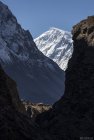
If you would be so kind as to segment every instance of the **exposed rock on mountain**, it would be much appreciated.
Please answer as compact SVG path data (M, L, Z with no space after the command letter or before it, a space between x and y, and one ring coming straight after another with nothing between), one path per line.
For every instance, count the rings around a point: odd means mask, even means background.
M94 138L94 16L91 16L77 24L77 25L73 27L73 32L72 30L73 37L74 51L72 57L69 61L68 65L68 69L66 71L65 92L64 96L56 103L54 105L52 110L43 114L38 117L37 121L43 129L44 127L52 137L55 140L72 140L87 139L89 136L89 140Z
M51 109L53 107L51 105L40 103L33 103L29 101L22 101L23 105L24 105L28 116L30 116L34 121L37 116L38 115Z
M0 4L0 61L4 69L7 73L10 76L16 81L20 95L21 98L27 100L31 100L34 102L54 103L57 99L59 99L61 95L64 90L64 80L64 75L63 71L59 68L57 64L53 62L53 61L42 54L37 48L29 31L25 31L25 30L21 28L16 19L6 5L4 5L1 1Z
M0 140L45 140L45 134L43 135L37 124L36 124L28 117L23 113L25 113L25 109L23 105L22 105L18 95L15 82L8 77L4 72L0 65Z
M40 51L44 53L43 54L50 58L59 65L61 69L65 70L67 67L68 60L70 59L73 51L72 38L72 36L70 32L64 31L57 28L51 28L51 29L44 33L34 40Z

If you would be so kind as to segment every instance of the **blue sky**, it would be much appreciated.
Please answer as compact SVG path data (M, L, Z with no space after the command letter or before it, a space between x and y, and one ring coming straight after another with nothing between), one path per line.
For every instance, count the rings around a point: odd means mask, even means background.
M74 25L80 21L81 20L87 17L87 16L94 15L94 0L0 0L3 2L8 5L8 6L16 17L19 23L21 24L24 29L29 29L34 38L38 36L47 30L51 27L56 27L64 30L71 31L73 25Z

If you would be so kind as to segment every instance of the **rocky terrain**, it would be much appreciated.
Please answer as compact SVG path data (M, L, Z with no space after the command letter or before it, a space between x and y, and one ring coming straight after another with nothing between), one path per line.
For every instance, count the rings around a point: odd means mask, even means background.
M94 16L90 16L73 27L72 33L73 35L73 44L74 50L71 58L69 61L67 71L66 69L65 91L64 95L60 98L52 107L41 104L36 104L21 102L17 90L17 86L15 82L5 73L0 64L0 140L80 140L86 139L93 140L94 138ZM4 69L10 74L15 77L13 71L15 74L21 70L20 74L23 73L25 78L25 74L27 69L24 68L30 67L27 72L32 68L36 75L32 75L38 77L36 70L38 67L38 71L41 75L47 70L49 66L44 69L44 65L43 60L50 63L54 65L56 71L50 71L52 68L52 66L48 73L52 72L58 76L58 72L62 73L58 66L52 61L44 56L37 48L34 44L33 40L29 42L26 40L28 32L23 30L17 22L15 18L11 13L8 8L8 7L0 3L0 38L0 63L2 63ZM16 45L18 45L18 49L16 53L12 44L17 40ZM31 118L33 114L30 110L36 111L37 116L33 119ZM28 67L27 63L27 56L29 55L30 62ZM40 59L42 64L41 70L40 72L39 65ZM24 81L26 79L21 79L22 85L25 86ZM15 29L14 24L11 24L11 21L16 23L16 33ZM52 86L55 88L56 83ZM21 46L19 45L20 41L22 44ZM15 33L17 38L15 40ZM30 33L29 35L30 39L31 37ZM28 53L28 47L30 48ZM27 44L31 43L30 46ZM23 45L25 43L28 45ZM41 95L39 93L38 97ZM14 72L13 69L13 65L14 67ZM21 75L18 76L21 78ZM31 66L32 61L33 63Z
M65 93L63 97L57 102L54 104L52 109L47 112L44 113L37 117L37 123L39 123L41 127L47 131L49 133L53 140L71 140L88 139L86 138L93 139L94 137L94 16L91 16L74 26L72 32L73 36L73 40L74 50L72 57L69 61L67 70L66 71L65 89Z
M36 46L30 33L30 32L23 29L22 28L15 17L11 12L8 7L1 2L0 3L0 52L0 62L2 65L7 74L11 77L16 81L18 90L21 98L26 100L30 100L37 103L38 102L49 103L51 104L58 100L64 91L64 82L64 73L58 66L58 65L48 58L41 53Z
M51 109L53 107L51 105L40 103L33 103L30 101L24 101L26 100L22 101L23 106L24 105L27 115L33 119L34 121L35 119L38 115Z
M66 31L56 28L53 27L51 28L47 31L45 32L41 35L35 39L34 40L37 46L42 53L51 59L58 64L61 69L65 71L66 70L69 59L70 59L73 52L72 35L70 32Z
M25 109L19 98L19 97L16 86L15 82L7 76L0 66L0 140L38 140L46 140L48 136L46 136L46 133L43 133L40 128L39 128L37 124L34 123L31 119L31 118L26 115Z

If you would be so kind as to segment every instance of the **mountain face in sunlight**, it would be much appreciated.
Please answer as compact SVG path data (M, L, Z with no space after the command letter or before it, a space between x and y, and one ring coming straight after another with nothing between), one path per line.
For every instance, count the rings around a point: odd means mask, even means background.
M44 33L34 40L40 51L45 55L51 59L59 65L59 67L65 71L66 70L69 59L70 59L73 52L72 36L70 32L64 31L57 28L51 28L51 29Z

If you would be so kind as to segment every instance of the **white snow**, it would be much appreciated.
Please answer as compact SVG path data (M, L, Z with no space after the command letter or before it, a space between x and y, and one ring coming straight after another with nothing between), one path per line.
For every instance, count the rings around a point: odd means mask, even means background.
M72 54L73 50L72 40L72 36L70 32L64 31L60 29L52 27L51 29L44 33L34 40L37 46L42 53L43 51L43 54L50 58L54 61L59 65L61 69L65 70L67 67L68 60L69 60Z

